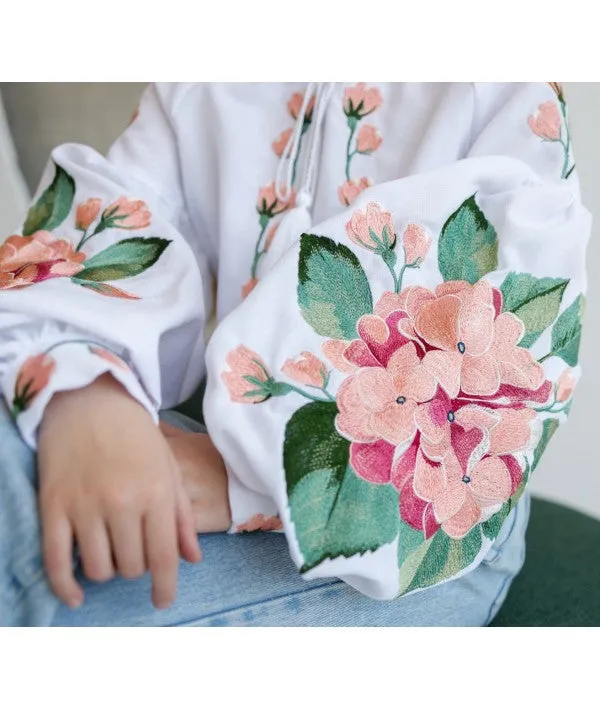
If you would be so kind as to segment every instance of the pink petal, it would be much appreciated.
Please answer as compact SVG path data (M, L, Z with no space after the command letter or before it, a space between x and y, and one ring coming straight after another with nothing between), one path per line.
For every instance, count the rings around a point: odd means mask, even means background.
M505 502L510 497L512 488L512 480L508 469L504 462L498 457L484 457L469 474L471 479L468 485L475 502L482 508Z
M400 310L404 311L413 321L415 319L423 304L429 301L435 300L435 296L433 292L426 288L418 286L412 286L403 290L399 295Z
M527 449L532 436L531 423L537 414L532 410L527 408L513 409L497 409L500 420L496 426L491 430L491 439L489 452L491 455L510 454Z
M355 376L350 376L341 384L337 394L337 402L339 413L336 418L336 426L341 435L352 441L364 442L366 443L375 441L379 438L371 428L371 412L362 399L360 388Z
M495 359L492 355L485 355L474 357L465 354L463 357L460 387L465 394L483 396L492 396L497 392L500 386L500 369Z
M368 314L363 316L358 320L357 329L360 336L367 344L383 344L388 340L389 332L386 322L378 316Z
M360 367L377 367L381 365L380 363L362 340L356 340L352 341L345 351L345 357L350 363Z
M459 513L465 504L466 494L467 494L466 485L460 481L447 482L445 486L437 493L433 503L434 510L437 521L443 524L444 523Z
M523 479L523 471L514 456L502 456L501 459L507 467L511 480L511 496L513 495Z
M468 291L471 287L468 281L456 280L454 281L448 281L438 285L435 289L435 295L439 297L440 296L458 294L464 291Z
M465 345L467 355L476 356L484 354L490 347L492 343L494 332L494 320L495 314L493 306L477 301L471 298L468 302L463 304L460 312L459 325L459 333L460 339Z
M415 321L415 329L425 342L432 347L454 352L460 339L459 335L458 322L461 306L461 300L455 295L441 296L433 301L427 301L422 304Z
M423 436L434 445L446 440L449 445L449 429L450 425L447 417L448 409L444 402L436 398L431 402L424 404L418 406L415 412L415 421Z
M357 374L353 376L357 383L358 387L358 392L364 407L374 412L380 411L386 408L390 403L395 402L396 396L393 381L385 369L381 368L362 368Z
M400 370L414 368L420 365L420 361L414 343L410 342L398 349L390 358L387 364L387 369L392 377Z
M471 495L466 494L463 505L455 515L442 524L442 528L448 536L455 539L459 539L463 537L479 522L481 515L481 511Z
M522 348L516 347L513 351L507 358L499 361L500 376L502 383L525 389L534 390L538 388L543 384L545 375L543 368L533 357L530 352Z
M399 507L401 519L415 529L423 532L425 537L429 537L439 529L439 525L435 519L433 513L431 504L423 500L416 495L410 480L409 480L400 492L399 501Z
M448 352L437 350L426 353L422 362L426 370L436 379L439 384L451 398L455 398L459 393L461 382L461 370L463 357L458 351L454 352Z
M337 370L345 374L351 374L356 371L357 367L354 363L350 362L345 356L346 351L350 345L347 341L339 340L329 340L322 343L321 350L323 354Z
M359 443L352 443L350 449L350 461L354 470L360 477L369 482L377 484L385 484L390 482L395 447L379 439L376 443L369 444Z
M434 464L429 462L420 451L416 458L413 486L416 495L426 501L433 501L439 495L440 495L445 483L445 478L443 468L441 464Z
M375 315L385 319L392 313L396 311L403 311L402 304L403 302L401 294L390 292L384 292L383 294L375 306L374 311Z
M416 432L416 426L414 418L414 413L416 406L414 402L409 400L402 404L398 404L394 402L382 410L375 413L372 420L372 425L377 434L387 441L398 446L402 445L413 438Z
M473 454L483 441L484 437L484 432L480 429L476 428L472 428L467 431L460 426L456 424L450 427L452 449L459 465L462 473L466 473L469 470Z

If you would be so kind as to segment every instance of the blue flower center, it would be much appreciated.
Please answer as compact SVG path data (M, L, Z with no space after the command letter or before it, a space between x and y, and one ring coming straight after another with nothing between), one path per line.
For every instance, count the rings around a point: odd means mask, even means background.
M455 414L453 411L449 411L447 414L447 420L451 423L453 423L455 420Z
M395 402L401 405L402 405L406 402L406 398L403 396L398 396Z
M465 353L466 347L464 343L465 342L459 341L457 344L457 348L460 353L463 354Z
M470 483L471 482L471 478L467 475L465 475L462 477L462 481L466 484Z

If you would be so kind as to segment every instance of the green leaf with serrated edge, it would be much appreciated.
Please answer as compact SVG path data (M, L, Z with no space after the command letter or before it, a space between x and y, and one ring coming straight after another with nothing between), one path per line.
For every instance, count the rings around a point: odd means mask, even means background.
M373 312L373 301L368 279L358 259L350 249L328 238L304 233L301 238L298 272L298 302L304 319L319 335L330 338L350 340L357 337L356 325L361 315Z
M476 525L464 538L458 540L452 539L440 529L425 543L413 553L414 558L408 557L413 567L415 559L421 558L415 572L407 586L403 576L403 571L401 567L401 593L407 593L414 590L431 586L454 576L472 564L481 549L482 539L480 525ZM425 552L421 555L423 548Z
M514 314L524 323L525 331L519 345L528 348L534 344L543 332L547 328L554 322L558 314L564 292L569 282L568 279L546 278L537 278L529 274L512 272L507 275L500 288L503 295L503 310Z
M51 231L61 225L70 213L74 199L75 191L75 181L62 167L54 163L55 169L55 175L53 181L29 210L23 228L23 236L29 236L39 230Z
M532 472L538 465L540 460L552 437L559 426L559 420L554 418L549 418L544 420L543 425L542 434L534 452L533 460L531 468Z
M377 549L396 538L398 529L398 495L391 485L377 485L369 483L358 477L348 462L349 442L342 438L335 429L336 407L334 403L310 403L298 410L287 423L284 447L284 464L290 512L299 546L304 559L303 573L326 560L341 556L348 557Z
M498 266L497 254L498 244L495 230L476 203L475 195L471 195L448 219L441 230L438 251L438 266L445 281L456 280L465 280L473 284Z
M409 554L400 566L399 583L399 595L405 594L409 589L413 580L419 569L434 539L435 535L422 542L414 551Z
M84 262L82 271L78 272L77 279L85 281L114 281L139 275L156 263L170 243L170 240L154 237L145 238L135 237L117 242Z
M577 365L582 328L581 321L585 302L583 296L579 295L575 300L558 318L552 329L551 348L552 355L560 357L569 365L573 367Z

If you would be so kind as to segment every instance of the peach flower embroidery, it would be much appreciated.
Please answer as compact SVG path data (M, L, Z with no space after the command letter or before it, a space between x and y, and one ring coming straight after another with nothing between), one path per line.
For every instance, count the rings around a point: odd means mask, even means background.
M554 101L549 101L540 105L537 114L529 116L528 123L532 131L538 136L547 141L560 141L562 119L558 107Z
M56 361L49 355L45 353L28 358L21 367L18 374L15 386L15 393L12 405L12 413L15 418L29 407L35 398L48 384L56 368Z
M378 131L374 126L368 125L363 125L359 130L357 136L356 151L361 154L371 154L380 147L382 143L382 139Z
M289 141L290 137L292 133L292 128L288 128L280 134L280 135L272 144L273 149L277 157L281 157Z
M405 255L405 264L412 266L417 266L424 260L429 250L431 243L431 237L429 237L422 226L417 224L409 224L403 234L403 243Z
M76 212L76 228L85 232L98 217L101 209L102 200L98 198L92 198L78 205Z
M232 401L244 403L259 403L271 396L268 386L272 379L263 360L254 352L248 348L241 345L227 355L226 362L230 370L222 373L222 378L228 389Z
M434 515L446 534L453 538L462 538L481 520L484 509L501 504L508 500L515 490L521 477L520 469L514 464L496 456L487 456L481 459L468 474L464 473L456 458L450 454L442 464L430 464L422 455L418 453L414 477L414 492L423 500L432 503Z
M304 99L304 93L297 92L293 94L288 102L287 106L290 116L295 120L297 120L301 110ZM312 120L315 100L313 95L309 101L307 107L304 119L305 123L310 123Z
M54 278L73 276L82 270L85 254L75 250L69 241L62 239L57 239L48 231L39 231L28 237L15 235L8 238L0 247L0 290L23 287Z
M125 362L118 356L110 351L100 347L96 346L90 346L89 349L91 353L101 358L114 365L120 369L125 371L129 370L129 369Z
M243 285L242 290L242 295L245 299L254 289L258 283L258 279L254 278L251 278Z
M259 531L267 532L281 530L283 526L279 517L275 515L267 518L262 514L255 515L246 522L237 526L235 531L238 533L249 533Z
M349 206L362 191L373 185L372 181L368 177L364 177L359 180L347 180L343 185L338 188L338 195L342 204Z
M575 380L571 370L568 368L563 371L558 380L556 388L556 402L560 403L568 401L571 397L575 387Z
M394 445L400 445L410 440L416 434L415 413L418 403L431 399L435 391L435 380L422 366L414 344L409 342L393 354L384 367L364 367L346 379L339 388L337 398L339 414L336 420L336 425L340 433L353 441L367 443L382 439Z
M377 87L368 88L365 83L360 83L355 86L346 89L344 95L344 113L349 117L353 117L359 120L372 113L382 105L383 101L380 91Z
M396 236L391 213L383 210L380 205L374 202L369 202L364 211L356 210L346 225L346 235L356 244L371 251L380 252L392 249L396 240Z
M104 211L101 218L104 228L114 228L132 230L142 229L151 225L151 213L144 201L128 198L123 196L108 206Z
M327 385L328 377L328 370L326 365L320 359L310 352L304 351L298 358L287 360L281 369L283 373L293 380L301 384L321 389Z
M260 216L270 219L275 216L283 212L294 204L294 198L293 194L287 202L282 201L277 197L275 183L273 182L268 185L260 189L257 201L256 209Z

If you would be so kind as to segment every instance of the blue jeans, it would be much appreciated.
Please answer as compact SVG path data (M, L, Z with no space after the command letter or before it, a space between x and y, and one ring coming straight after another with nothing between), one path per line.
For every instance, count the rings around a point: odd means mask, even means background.
M304 582L291 561L284 535L275 533L257 533L250 535L213 534L200 536L205 560L197 565L181 564L178 599L169 610L157 611L151 606L149 576L131 582L118 578L103 584L93 584L80 576L87 599L79 610L70 610L54 597L47 584L41 559L40 530L36 501L36 456L22 441L4 405L0 403L0 626L405 626L483 626L489 623L498 611L514 578L522 566L525 550L524 538L529 514L529 497L524 497L508 517L494 545L480 566L460 579L397 600L386 602L371 600L340 581L324 579ZM191 431L203 431L202 426L178 413L167 412L162 416L172 424Z

